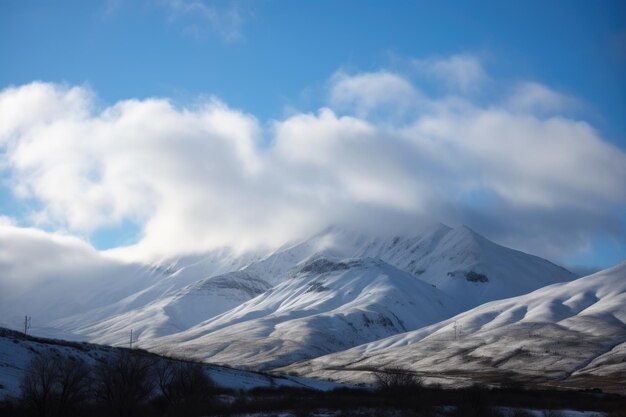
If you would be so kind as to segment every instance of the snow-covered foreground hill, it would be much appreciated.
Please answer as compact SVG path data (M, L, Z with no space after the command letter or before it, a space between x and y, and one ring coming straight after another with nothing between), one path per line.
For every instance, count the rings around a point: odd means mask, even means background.
M305 415L327 417L351 415L372 416L393 416L414 415L418 412L451 417L473 415L507 416L522 415L542 416L551 415L579 417L611 416L623 409L624 397L592 393L527 390L509 390L493 391L488 389L444 390L414 386L408 392L405 387L397 390L346 389L345 385L299 377L285 377L205 364L192 365L145 352L79 342L25 337L20 333L0 328L0 412L4 415L31 415L37 406L45 405L47 411L61 415L117 415L120 411L115 407L121 404L128 415L195 415L198 410L204 415L230 415L263 417L279 415L287 417ZM20 396L20 381L26 376L37 378L38 393L42 394L45 382L56 381L46 396ZM219 389L205 386L196 370L207 375ZM68 401L58 402L60 387L69 388L67 392L82 395L67 395ZM116 388L129 385L148 389L146 398L140 390L120 391ZM195 381L201 385L174 385L181 375L186 382ZM115 394L103 399L112 387ZM511 401L525 408L511 408ZM28 364L32 359L38 359L31 368Z
M20 392L20 381L29 362L33 356L53 352L66 356L84 360L87 364L94 365L97 361L120 353L122 349L87 343L68 342L63 340L32 338L25 338L19 333L0 328L0 400L8 396L17 397ZM283 377L206 364L203 369L216 385L224 388L241 389L250 389L260 387L275 387L279 386L294 387L301 387L325 390L335 388L338 384L295 377Z
M359 346L352 349L286 367L281 370L314 377L356 382L369 380L371 369L392 368L405 368L430 377L445 378L451 381L472 380L501 383L508 381L547 383L563 386L597 386L622 392L626 386L626 261L614 267L571 282L551 285L523 296L491 302L430 326Z

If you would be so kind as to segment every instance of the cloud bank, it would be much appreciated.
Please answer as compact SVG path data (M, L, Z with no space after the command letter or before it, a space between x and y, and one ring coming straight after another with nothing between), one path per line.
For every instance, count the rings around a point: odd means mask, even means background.
M603 232L623 239L624 226L613 213L626 205L626 152L606 142L589 123L560 114L574 99L538 83L520 83L508 96L488 103L474 102L467 92L487 76L474 59L452 59L441 67L428 60L429 70L449 76L443 81L457 87L457 94L428 98L411 79L392 71L353 73L339 72L329 79L329 103L317 111L296 113L266 125L250 114L232 108L215 98L190 107L178 107L167 99L125 100L103 108L90 88L38 82L4 89L0 94L0 166L17 198L30 198L42 204L27 220L30 225L86 235L127 222L139 224L141 231L137 244L112 251L117 255L143 259L202 251L225 245L242 249L278 245L334 224L391 231L406 230L426 220L468 224L500 242L554 259L588 247L592 235Z
M106 259L85 241L75 237L54 233L49 233L33 228L16 227L0 217L0 326L18 328L27 314L35 316L35 325L64 316L82 306L102 305L106 300L98 300L98 295L102 296L107 288L114 288L120 284L119 280L129 281L132 276L123 265Z

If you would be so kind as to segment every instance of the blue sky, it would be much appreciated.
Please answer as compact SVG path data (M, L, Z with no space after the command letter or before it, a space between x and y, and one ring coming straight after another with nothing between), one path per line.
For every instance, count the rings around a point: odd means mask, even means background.
M501 100L511 86L525 81L535 82L576 100L576 105L563 111L566 117L588 122L605 142L622 150L626 149L626 8L624 1L424 2L406 1L258 1L216 2L195 0L25 1L8 0L0 3L0 89L26 85L37 80L57 85L85 87L94 94L92 106L104 109L122 100L166 97L179 106L188 106L214 96L231 108L256 118L265 140L271 141L272 122L328 106L334 75L388 72L401 76L421 92L437 99L450 93L445 86L414 70L416 60L434 60L462 54L476 59L491 81L478 91L468 94L473 104L484 107ZM599 220L609 214L613 219L590 229L587 241L570 254L551 255L555 260L591 266L607 266L626 257L624 201L617 198L590 209ZM97 226L74 229L65 222L62 227L87 238L102 249L129 243L141 236L150 215L133 212ZM3 170L4 186L0 188L0 214L17 219L21 225L34 224L28 216L50 202L39 195L16 196L15 169ZM485 226L488 235L508 243L516 241L494 226ZM337 105L336 114L351 113ZM527 250L529 243L518 245Z
M1 85L22 84L35 80L90 84L106 102L132 97L166 96L185 100L200 93L217 95L231 105L267 119L281 116L286 104L316 106L300 98L305 90L319 88L338 67L372 70L393 65L396 58L454 54L468 51L484 55L491 74L506 79L534 79L581 97L594 108L600 126L612 140L623 145L626 107L626 51L626 6L622 1L434 2L397 1L384 4L373 1L350 1L290 2L286 1L216 2L219 12L227 14L232 7L241 15L241 23L232 29L240 34L234 40L226 37L200 16L178 16L162 1L62 1L52 3L45 1L4 1L0 18ZM198 36L189 32L192 27L200 28Z

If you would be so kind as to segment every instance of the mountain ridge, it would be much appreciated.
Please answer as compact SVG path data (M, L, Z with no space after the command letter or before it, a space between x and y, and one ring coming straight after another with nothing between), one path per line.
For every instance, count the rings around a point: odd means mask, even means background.
M433 325L366 344L344 351L286 367L282 371L352 382L367 380L367 373L357 371L394 366L418 371L424 376L447 375L485 381L493 379L509 380L513 379L527 383L532 381L567 386L587 386L591 383L603 384L613 390L626 380L626 261L611 268L570 282L553 284L521 296L490 302Z

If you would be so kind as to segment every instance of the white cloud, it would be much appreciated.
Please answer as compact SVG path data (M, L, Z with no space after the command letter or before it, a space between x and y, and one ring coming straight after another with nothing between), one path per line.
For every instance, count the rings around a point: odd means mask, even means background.
M517 205L541 207L578 206L596 205L601 202L625 202L626 191L622 186L626 177L626 155L621 151L602 141L588 124L561 118L539 119L533 116L512 114L502 109L478 109L469 116L444 114L424 118L418 121L410 131L416 138L422 138L437 149L436 154L447 154L447 158L454 163L459 180L465 182L468 188L475 189L485 188L498 195L503 199Z
M558 256L586 245L592 232L609 229L612 207L626 204L626 153L604 141L588 123L566 117L538 114L533 106L511 106L519 91L503 102L482 106L465 99L422 99L409 81L392 72L350 74L340 73L332 77L330 107L313 114L296 113L274 123L266 133L256 118L211 99L196 107L178 108L165 99L127 100L96 111L93 94L86 88L35 83L0 92L0 114L11 114L0 119L0 158L18 195L38 199L44 208L33 218L34 224L86 233L129 220L141 225L141 239L134 247L118 249L113 252L145 258L201 251L224 244L244 248L276 244L314 232L329 224L347 224L377 228L410 228L415 221L432 218L446 222L474 222L520 248L543 255ZM514 218L523 219L529 231L541 224L543 244L531 237L512 239ZM406 114L400 123L391 118L378 119L371 114L397 113L400 109ZM557 213L565 213L559 221L545 222ZM262 135L270 136L269 145L259 143ZM501 229L484 225L487 217Z
M8 216L0 215L0 226L12 226L16 225L16 220Z
M41 331L41 326L63 317L106 306L140 290L144 290L154 281L154 276L147 272L144 265L125 263L104 256L93 248L88 242L76 237L59 233L52 233L33 228L26 228L0 223L0 326L14 328L19 328L26 314L32 317L33 327Z
M87 243L76 237L61 234L49 233L33 228L21 228L11 224L2 223L0 227L0 268L5 276L13 277L13 282L25 289L42 283L43 277L55 277L54 270L63 271L63 279L70 278L78 279L77 273L70 276L65 276L71 268L69 266L73 264L79 267L84 263L93 263L100 255Z
M72 308L71 303L79 304L84 301L85 293L79 293L78 288L85 289L96 281L101 280L114 270L107 266L98 253L88 244L75 237L53 234L30 228L23 228L0 222L0 325L16 327L25 314L34 315L39 323L55 317ZM72 288L76 297L67 298L68 288ZM56 286L58 282L66 285ZM63 298L65 302L59 303Z
M293 116L282 122L276 124L275 142L273 151L275 159L279 161L284 172L289 173L294 184L306 185L307 192L313 192L313 199L325 195L331 203L380 205L400 210L420 210L421 203L418 197L420 193L420 183L413 178L409 159L403 161L403 152L411 152L410 145L398 135L386 134L369 123L354 117L338 117L331 109L322 109L318 115L308 114Z
M509 99L507 103L507 107L514 111L543 114L564 112L575 109L580 106L579 101L573 97L556 91L536 82L523 82L516 86L514 92Z
M483 68L481 62L478 57L470 54L457 54L449 57L441 58L417 59L413 60L413 64L416 69L427 76L444 83L448 88L465 92L477 91L489 78Z
M360 117L366 117L375 113L383 112L383 116L392 116L401 117L406 115L408 111L415 109L418 105L420 100L420 94L409 81L397 74L385 71L352 75L339 71L330 80L330 102L334 109L352 111Z

